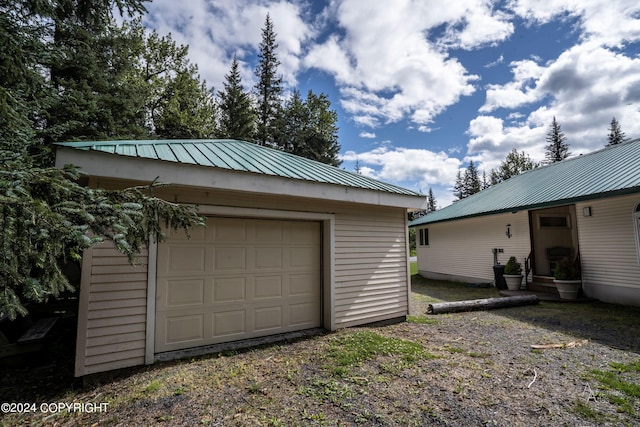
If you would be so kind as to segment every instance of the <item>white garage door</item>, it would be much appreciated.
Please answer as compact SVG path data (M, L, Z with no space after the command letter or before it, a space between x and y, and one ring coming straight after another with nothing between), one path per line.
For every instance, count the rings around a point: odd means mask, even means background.
M320 222L266 220L212 217L207 219L207 228L192 229L190 241L182 232L171 234L166 241L158 245L155 348L156 353L317 327L321 326L321 255Z

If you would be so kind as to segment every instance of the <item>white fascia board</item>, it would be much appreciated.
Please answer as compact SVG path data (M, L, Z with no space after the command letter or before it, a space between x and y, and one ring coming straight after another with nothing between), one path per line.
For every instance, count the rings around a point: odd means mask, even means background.
M426 196L412 196L311 181L307 181L262 174L236 171L217 168L151 159L123 156L95 151L88 151L65 147L58 147L56 154L56 167L62 168L66 163L80 167L83 172L91 176L116 178L147 182L151 182L158 176L158 182L195 187L289 196L405 208L422 208L426 201Z

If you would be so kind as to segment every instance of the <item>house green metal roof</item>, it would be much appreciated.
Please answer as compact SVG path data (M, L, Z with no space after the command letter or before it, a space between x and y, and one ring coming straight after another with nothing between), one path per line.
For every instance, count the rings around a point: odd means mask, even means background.
M150 140L140 141L131 140L127 141L99 141L58 143L55 145L88 151L98 151L123 156L143 158L210 167L309 181L324 183L411 196L423 196L416 192L397 186L385 183L332 166L266 147L244 141L232 140Z
M570 158L560 162L540 167L511 178L444 208L428 214L411 222L409 227L504 212L510 212L569 204L581 201L634 193L640 193L640 138L631 141L609 147L587 154Z

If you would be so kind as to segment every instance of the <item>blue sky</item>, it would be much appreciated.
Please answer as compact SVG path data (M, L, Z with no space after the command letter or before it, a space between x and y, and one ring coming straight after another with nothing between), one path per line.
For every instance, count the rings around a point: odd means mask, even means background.
M568 139L572 156L603 148L611 118L616 117L627 137L640 138L640 3L636 0L510 0L506 1L452 0L438 2L419 0L250 1L246 0L156 0L148 4L144 24L162 34L170 33L179 44L189 44L190 58L210 87L220 90L234 53L238 56L246 89L253 87L256 55L266 14L271 16L277 36L280 70L288 92L293 88L327 94L339 116L342 167L353 171L357 160L362 174L425 193L432 187L440 208L450 204L454 198L451 190L458 170L466 168L471 159L486 173L497 166L513 148L526 151L536 161L544 159L545 136L554 115Z

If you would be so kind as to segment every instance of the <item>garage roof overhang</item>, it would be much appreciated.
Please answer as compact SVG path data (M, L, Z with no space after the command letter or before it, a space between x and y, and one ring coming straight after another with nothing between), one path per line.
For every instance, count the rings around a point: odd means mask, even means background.
M94 177L115 178L145 182L151 182L157 177L157 182L206 189L215 189L274 195L284 195L303 198L327 200L363 204L418 209L422 208L426 201L425 196L394 193L348 186L269 175L218 168L137 157L128 157L92 150L80 150L70 147L58 146L56 154L56 167L61 168L65 165L70 164L80 167L82 172Z

